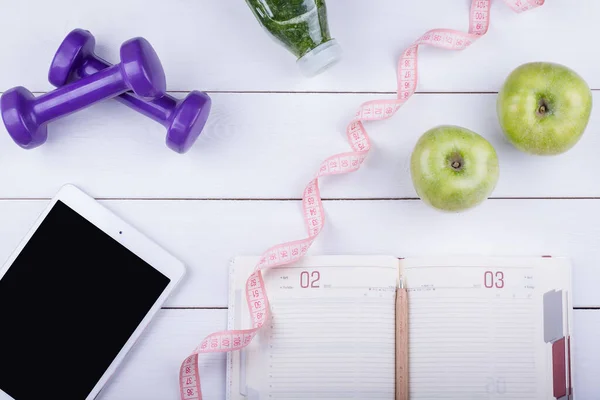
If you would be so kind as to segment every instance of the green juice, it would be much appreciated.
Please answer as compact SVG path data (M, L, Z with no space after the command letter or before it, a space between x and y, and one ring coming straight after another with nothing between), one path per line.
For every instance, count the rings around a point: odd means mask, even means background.
M329 30L325 0L246 0L247 4L263 27L281 44L289 51L296 56L298 66L305 75L313 76L323 71L338 61L341 55L341 48L332 37Z

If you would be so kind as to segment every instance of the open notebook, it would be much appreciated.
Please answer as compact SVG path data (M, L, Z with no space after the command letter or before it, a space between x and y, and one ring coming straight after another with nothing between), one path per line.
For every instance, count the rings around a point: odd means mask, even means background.
M567 259L548 257L480 257L400 258L376 256L307 256L295 264L266 271L263 275L273 315L248 347L228 354L228 400L284 399L395 399L396 290L402 281L407 289L408 303L408 389L411 399L477 399L528 400L569 399L573 397L570 342L572 325L571 268ZM244 329L251 326L244 291L245 283L259 258L241 257L232 262L230 274L229 329Z

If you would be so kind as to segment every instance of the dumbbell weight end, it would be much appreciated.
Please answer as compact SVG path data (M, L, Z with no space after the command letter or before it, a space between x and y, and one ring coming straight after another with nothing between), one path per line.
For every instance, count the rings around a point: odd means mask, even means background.
M37 147L42 144L47 140L47 130L45 124L38 125L31 109L31 105L35 101L35 97L30 91L23 87L19 86L11 89L3 94L0 98L0 104L2 119L7 130L14 142L24 149L29 149Z

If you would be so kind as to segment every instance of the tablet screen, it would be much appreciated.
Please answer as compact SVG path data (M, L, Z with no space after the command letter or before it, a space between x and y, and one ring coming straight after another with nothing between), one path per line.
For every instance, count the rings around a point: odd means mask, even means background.
M0 282L0 388L15 400L52 399L84 399L93 388L150 309L170 282L168 278L75 212L59 200L50 212Z

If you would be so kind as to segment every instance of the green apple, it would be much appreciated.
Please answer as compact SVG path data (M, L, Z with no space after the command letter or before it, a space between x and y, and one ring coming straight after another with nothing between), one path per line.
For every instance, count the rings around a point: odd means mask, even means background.
M572 148L581 139L589 120L592 107L592 95L589 86L576 72L562 65L548 62L533 62L521 65L511 72L505 81L497 97L497 112L501 127L508 140L517 148L527 153L539 155L554 155L563 153Z
M499 176L499 164L495 149L489 142L477 133L462 127L450 125L442 125L427 131L419 139L411 155L411 174L414 188L423 201L433 207L440 210L454 212L462 211L478 205L487 199L496 186Z

